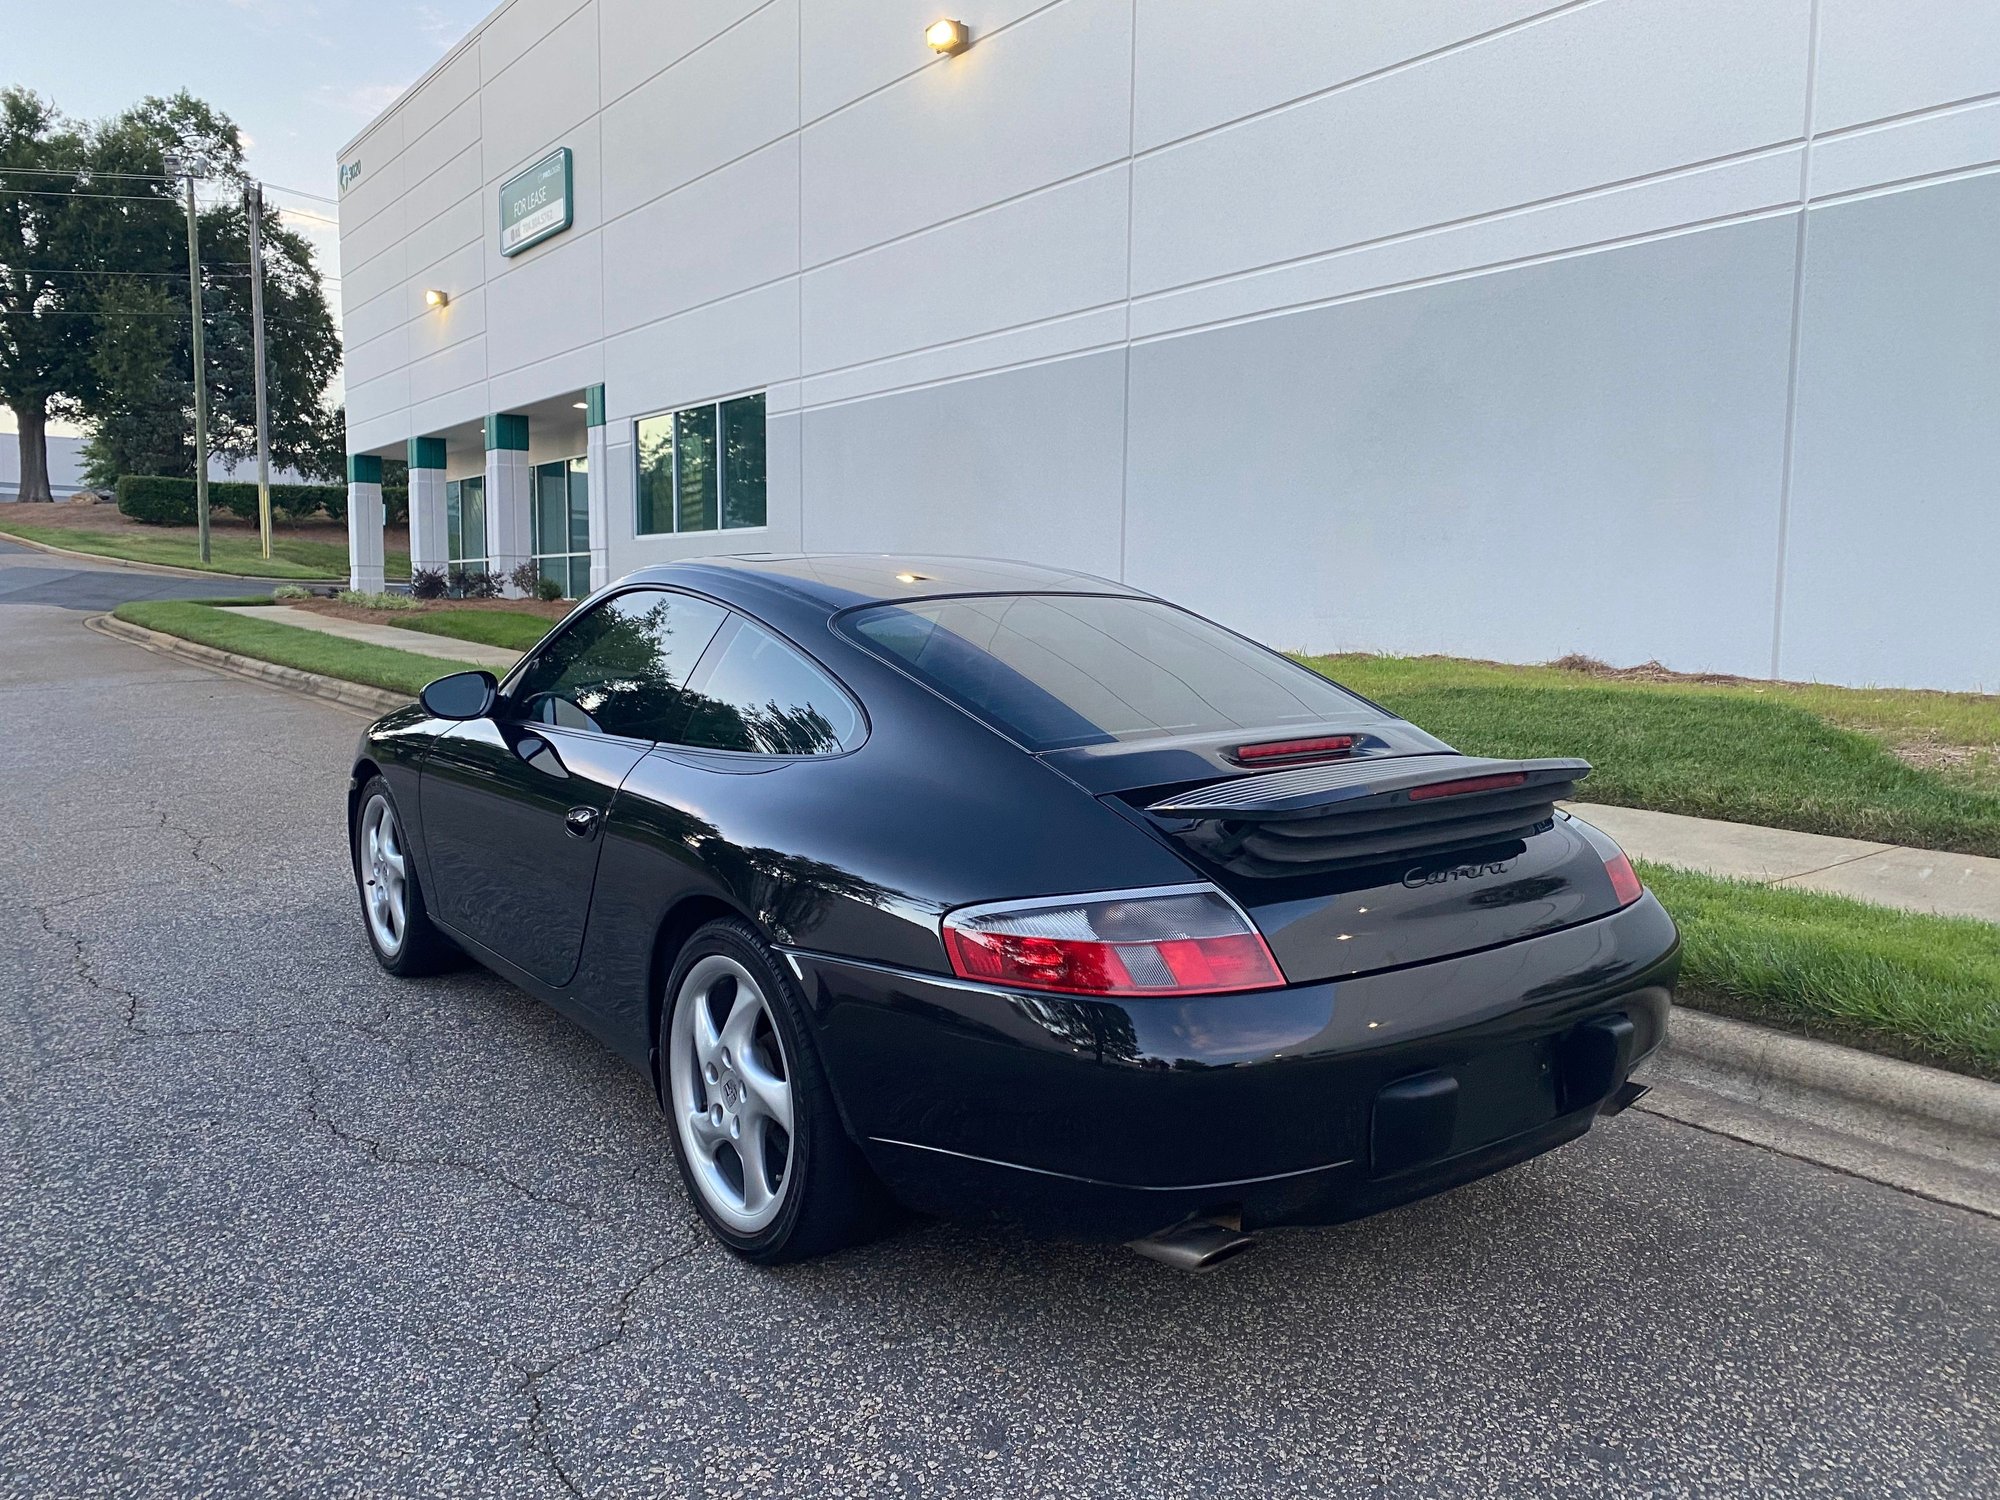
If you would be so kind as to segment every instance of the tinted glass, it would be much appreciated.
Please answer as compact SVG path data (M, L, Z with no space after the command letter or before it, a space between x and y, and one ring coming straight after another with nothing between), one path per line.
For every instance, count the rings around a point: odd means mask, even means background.
M760 527L766 524L766 398L762 393L721 403L720 412L723 452L723 483L722 524L724 528Z
M713 405L683 410L675 418L678 527L680 531L704 531L717 529L716 409Z
M446 487L447 534L447 559L454 563L469 562L483 566L486 549L483 496L484 482L482 476L449 482Z
M1380 720L1383 715L1314 672L1169 605L1144 599L1048 595L944 599L868 609L850 617L846 628L925 682L1034 750L1155 737Z
M860 730L859 715L849 697L820 670L778 637L747 621L740 621L720 649L720 656L691 700L692 709L680 739L688 746L772 754L801 755L833 753L852 743Z
M646 740L666 738L682 705L679 691L727 615L720 606L687 596L652 590L635 590L600 603L555 638L533 660L508 696L522 718Z
M637 465L636 529L639 534L671 533L674 529L674 417L669 414L641 419L636 425Z

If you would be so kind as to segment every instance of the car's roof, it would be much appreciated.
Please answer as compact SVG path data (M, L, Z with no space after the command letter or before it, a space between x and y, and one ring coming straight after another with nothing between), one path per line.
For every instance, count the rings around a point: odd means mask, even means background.
M681 583L690 587L730 595L749 585L754 593L778 593L831 612L865 604L967 594L1113 594L1143 597L1142 592L1097 576L1010 560L894 554L745 554L683 561L638 570L627 582Z

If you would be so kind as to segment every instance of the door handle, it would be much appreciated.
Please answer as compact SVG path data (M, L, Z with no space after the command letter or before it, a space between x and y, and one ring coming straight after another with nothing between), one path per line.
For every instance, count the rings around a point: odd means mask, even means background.
M597 809L587 806L578 806L570 809L564 816L564 825L567 833L574 837L587 839L593 835L597 828L601 815Z

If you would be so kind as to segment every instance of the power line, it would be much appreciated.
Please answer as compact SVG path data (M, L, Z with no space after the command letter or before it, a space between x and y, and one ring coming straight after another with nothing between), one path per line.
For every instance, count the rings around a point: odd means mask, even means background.
M103 276L161 278L177 281L185 281L185 272L154 272L85 268L10 268L0 264L0 274L36 276ZM216 273L215 279L249 279L249 271Z
M101 193L82 189L60 190L41 190L0 187L0 193L12 196L29 196L68 199L85 198L107 201L143 202L178 206L171 196Z
M266 183L263 186L269 191L284 193L306 198L333 205L338 206L339 199L328 196Z
M146 312L124 311L109 314L77 311L41 311L0 310L0 318L46 319L51 318L99 318L109 321L126 318L149 317L181 318L188 314L185 309L162 312Z
M11 175L56 176L110 180L179 181L179 175L173 174L131 173L102 171L90 168L66 169L53 169L11 166L0 166L0 176Z

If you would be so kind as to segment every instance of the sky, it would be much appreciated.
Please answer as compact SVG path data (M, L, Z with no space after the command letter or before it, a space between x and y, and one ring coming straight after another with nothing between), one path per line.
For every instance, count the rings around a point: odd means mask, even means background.
M146 96L187 89L230 116L245 133L249 172L273 186L272 200L286 209L291 224L312 239L337 307L334 231L330 222L337 185L336 152L493 9L499 0L15 0L0 0L0 85L29 87L75 118L92 119L115 113Z

